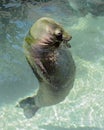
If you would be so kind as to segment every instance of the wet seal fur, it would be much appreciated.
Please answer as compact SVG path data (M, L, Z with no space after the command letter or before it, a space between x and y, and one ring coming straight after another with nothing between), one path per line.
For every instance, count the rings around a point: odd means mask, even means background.
M72 36L67 33L60 24L56 22L52 19L50 18L44 17L42 18L41 18L31 27L29 32L25 39L24 49L26 58L33 71L39 82L39 88L36 95L34 95L21 100L18 105L19 107L23 108L25 116L28 118L30 118L35 115L36 112L39 108L47 106L54 105L63 101L70 91L72 89L75 78L75 64L69 49L71 47L69 43L67 42L71 40Z

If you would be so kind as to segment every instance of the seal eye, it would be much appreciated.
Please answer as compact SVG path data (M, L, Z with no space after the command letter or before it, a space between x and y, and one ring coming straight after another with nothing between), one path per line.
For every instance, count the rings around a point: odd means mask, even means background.
M58 36L62 35L62 31L58 29L55 30L55 35Z
M62 40L62 31L58 29L56 31L55 29L55 34L57 39L60 40Z

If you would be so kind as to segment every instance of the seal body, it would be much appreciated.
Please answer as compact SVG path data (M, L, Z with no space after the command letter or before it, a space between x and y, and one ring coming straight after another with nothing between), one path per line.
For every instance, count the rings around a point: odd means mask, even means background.
M31 118L36 112L39 108L56 104L64 100L65 98L69 93L73 86L74 81L75 77L75 64L70 51L69 48L72 46L68 45L68 41L71 40L72 37L66 32L65 31L61 25L60 25L52 19L50 18L41 18L32 26L28 34L25 39L26 43L25 41L24 47L26 58L33 71L39 82L39 88L36 95L33 95L33 97L28 97L24 99L22 99L19 103L20 107L23 108L25 116L29 118Z
M75 78L73 74L76 72L74 72L75 70L74 62L73 60L70 52L68 51L70 50L63 47L62 48L58 48L52 52L51 51L42 58L44 67L45 67L49 77L48 82L43 82L45 81L40 82L40 86L37 97L37 102L38 106L47 106L56 104L64 100L64 99L68 94L72 87L73 87L74 79ZM42 95L43 94L45 95Z

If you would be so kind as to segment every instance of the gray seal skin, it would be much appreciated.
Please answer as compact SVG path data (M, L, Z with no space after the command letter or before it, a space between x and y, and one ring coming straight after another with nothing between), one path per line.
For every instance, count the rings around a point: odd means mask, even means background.
M53 19L44 17L38 20L30 29L28 34L25 39L24 50L26 58L33 71L39 82L39 88L36 94L31 97L28 97L19 101L19 107L23 108L24 114L27 118L30 118L35 115L36 112L39 108L47 106L54 105L63 101L70 91L72 89L75 77L75 64L70 51L69 48L71 47L68 41L71 40L72 36L67 33L60 24L54 21Z

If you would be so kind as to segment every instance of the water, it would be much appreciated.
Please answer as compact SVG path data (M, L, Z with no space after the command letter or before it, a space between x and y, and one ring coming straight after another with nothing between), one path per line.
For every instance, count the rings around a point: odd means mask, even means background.
M8 3L1 1L0 8L0 71L0 130L104 130L104 66L104 27L104 8L100 5L104 5L103 0L98 1L94 0L91 2L87 0L84 2L81 0L81 6L78 5L78 0L68 1L62 0L58 0L57 2L53 0L48 2L42 2L32 3L33 1L29 2L13 1L13 0ZM61 103L54 106L44 108L40 109L32 119L26 119L23 114L22 110L15 107L18 100L24 97L34 94L34 92L38 87L38 81L34 76L32 72L25 59L22 46L24 41L24 38L31 25L39 18L45 16L52 17L63 25L65 29L71 33L73 37L70 43L72 46L71 51L77 67L77 71L76 78L74 86L72 90L65 100ZM94 12L95 7L100 7L95 11ZM84 9L82 7L86 5L88 6Z

